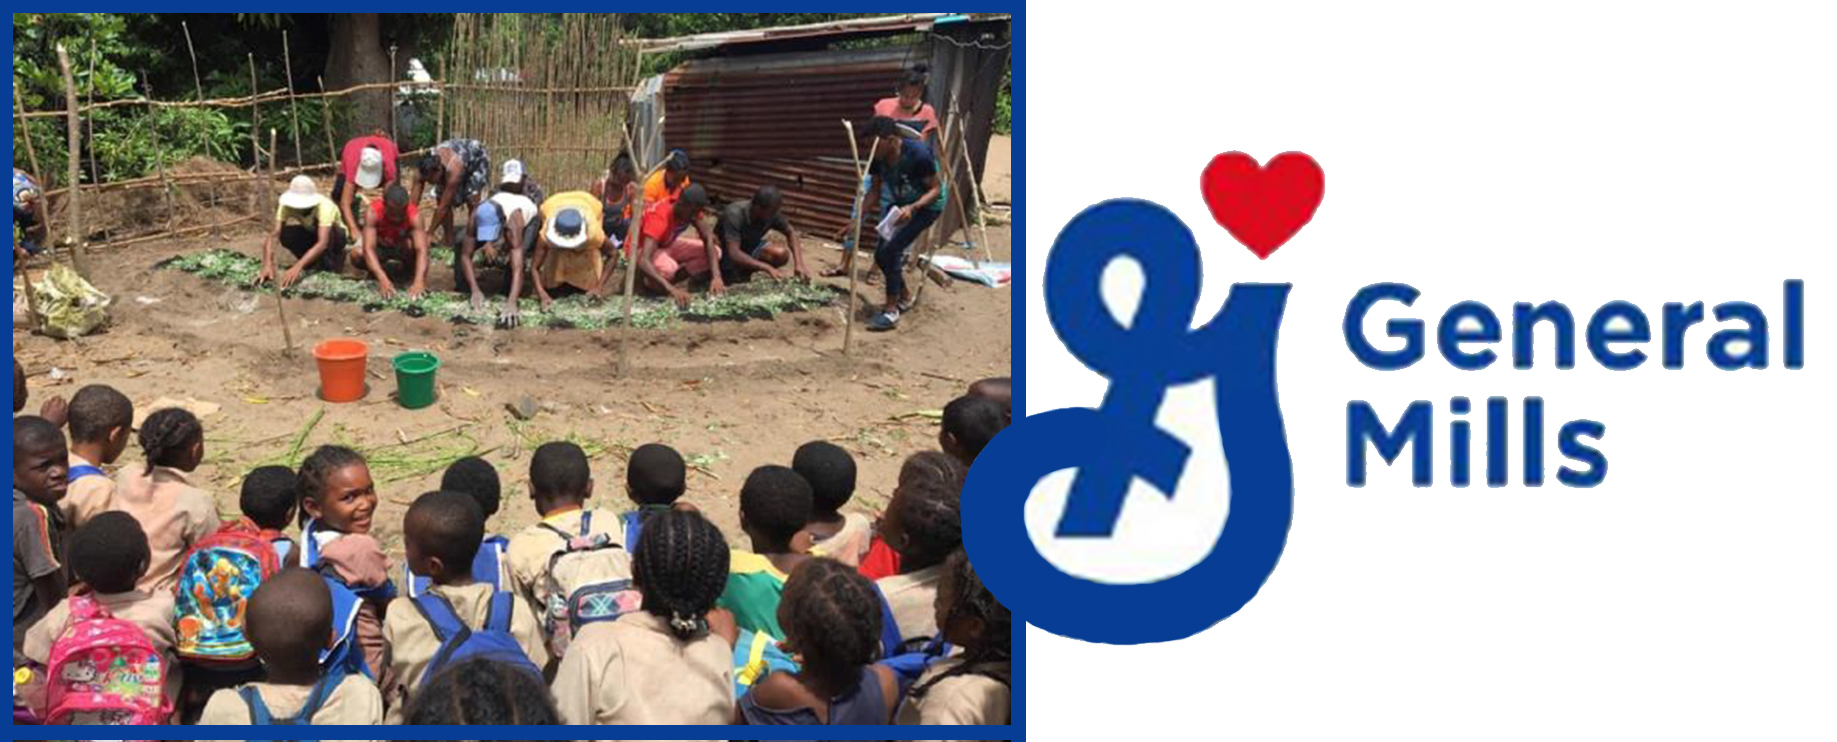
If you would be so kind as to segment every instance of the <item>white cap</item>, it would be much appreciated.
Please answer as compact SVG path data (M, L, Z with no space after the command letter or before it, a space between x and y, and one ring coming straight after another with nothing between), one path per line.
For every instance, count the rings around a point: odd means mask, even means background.
M382 154L376 147L365 147L361 153L355 180L358 187L363 188L377 188L381 183L384 176L384 166Z
M515 184L523 182L524 176L524 167L522 162L516 159L512 159L505 162L502 168L502 174L499 182Z
M293 178L287 191L280 196L279 200L282 206L299 209L310 208L316 205L319 199L315 183L308 175L298 175Z

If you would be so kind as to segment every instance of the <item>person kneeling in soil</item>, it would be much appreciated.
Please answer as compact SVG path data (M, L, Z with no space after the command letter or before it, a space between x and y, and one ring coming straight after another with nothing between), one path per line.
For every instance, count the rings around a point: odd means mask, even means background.
M15 264L21 263L27 254L37 254L48 241L48 221L46 202L39 184L31 175L16 167L13 170L13 218L15 226L21 230L22 241L14 246Z
M462 203L466 206L469 214L475 212L489 181L490 162L487 150L480 141L469 139L451 139L438 145L422 158L417 167L418 177L414 200L419 204L430 185L434 188L437 200L428 229L441 228L441 244L455 245L459 242L453 230L453 215Z
M710 280L710 293L717 295L725 293L725 283L719 271L713 269L720 264L719 249L700 217L708 202L705 190L700 185L689 185L675 201L663 201L646 207L642 223L636 264L646 292L667 293L681 308L687 308L692 297L677 285L706 274ZM608 271L602 278L599 294L603 294L610 282L612 272ZM701 239L689 239L682 234L691 226Z
M395 289L389 275L391 262L403 267L412 266L411 282L407 293L409 299L419 299L425 292L429 249L427 235L418 220L418 210L409 200L408 191L399 185L391 185L381 200L373 202L363 228L362 252L366 267L378 283L378 292L386 299L395 296Z
M766 185L759 188L750 200L731 203L718 213L715 234L721 245L721 265L723 278L730 281L748 279L752 273L762 271L774 279L784 278L784 273L778 269L792 263L796 277L808 279L811 275L804 262L796 233L781 212L782 196L775 186ZM765 238L768 231L776 231L785 236L787 245L782 246L769 243Z
M486 265L507 270L509 275L507 298L499 319L500 326L511 327L519 323L519 303L526 261L540 237L541 220L536 203L520 193L505 190L494 194L481 205L465 234L457 259L455 274L465 283L457 288L469 292L473 309L483 309L485 298L478 285L474 260L474 252L482 252Z
M294 264L279 278L278 287L284 290L296 284L306 268L337 273L342 270L347 260L346 247L349 237L344 231L337 204L318 193L312 178L298 174L291 182L288 191L279 197L275 226L263 244L262 267L255 280L258 285L275 279L274 248L277 242L296 257Z
M543 201L538 213L543 225L532 262L539 276L535 282L538 298L545 312L553 302L548 290L568 287L581 292L595 291L600 285L602 272L608 273L606 254L611 244L603 230L601 201L586 191L570 191L556 194Z

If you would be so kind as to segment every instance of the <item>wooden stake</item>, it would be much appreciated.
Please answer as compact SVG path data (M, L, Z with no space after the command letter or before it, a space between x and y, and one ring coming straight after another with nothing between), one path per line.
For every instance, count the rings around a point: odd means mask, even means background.
M284 309L283 291L277 287L274 294L277 311L284 340L284 349L283 353L285 357L292 357L294 353L294 348L291 338L290 326L287 321ZM278 137L277 130L270 128L270 156L267 174L271 193L274 185L275 157L276 141Z
M172 200L173 196L173 187L164 164L165 153L159 137L158 126L153 126L150 138L155 154L155 160L162 186L162 192L167 218L164 230L170 230L176 215ZM147 80L143 69L141 74L143 87L151 92L151 87Z
M21 115L18 118L18 127L22 134L32 170L32 176L43 180L47 175L40 168L39 162L29 132L28 120ZM15 102L15 114L24 114L24 108L20 91L21 86L16 77L13 81L13 94Z
M302 151L298 114L293 80L291 72L290 49L288 38L288 33L284 30L283 37L284 64L287 77L287 87L295 147L295 154L296 166L303 166ZM336 156L335 152L332 156Z
M623 312L625 327L629 329L630 325L637 268L637 261L641 256L640 244L629 240L642 238L640 228L644 215L644 185L654 173L666 166L668 160L667 155L648 171L643 174L638 181L638 194L634 202L633 215L627 244L631 246L631 261L627 268L624 284L624 297ZM634 153L634 164L642 162L642 154ZM664 117L658 117L657 130L661 131Z
M268 183L271 198L278 198L277 187L274 175L278 168L278 161L277 142L278 134L276 129L270 128L269 166L266 179Z
M979 238L985 263L993 261L986 228L986 219L987 203L980 192L979 179L973 167L973 162L968 152L968 142L966 125L962 119L958 119L960 149L965 169L969 176L973 195L976 200Z
M950 234L934 233L927 247L925 256L922 262L920 279L913 293L912 306L916 308L923 295L928 279L933 279L933 271L940 271L933 264L936 252L941 245L948 240ZM934 153L939 173L945 186L955 185L954 172L950 166L950 157L943 153ZM961 193L952 193L947 197L956 203L959 216L959 228L967 235L969 231L968 215ZM960 123L953 106L953 110L940 139L940 145L947 153L949 146L949 138L948 133L951 123ZM940 284L948 287L948 282ZM948 275L943 280L948 281Z
M341 153L336 147L332 127L332 121L329 109L329 101L325 98L321 98L324 134L328 145L328 156L335 160L339 160ZM324 88L323 79L321 75L317 79L322 91Z
M201 82L199 75L197 61L192 41L187 22L182 21L181 24L187 43L188 52L190 56L192 68L194 75L194 84L197 95L197 98L200 102L204 100L202 93Z
M441 60L441 66L440 71L436 142L445 141L446 123L446 100L448 93L445 87L448 82L447 73L448 68L447 55L443 54Z
M102 179L96 162L94 142L95 138L93 125L94 119L93 115L85 122L87 138L90 144L88 148L88 158L91 171L92 183L101 183ZM92 47L89 68L89 76L86 93L88 103L94 103L96 46L95 42L92 38Z
M392 84L389 89L389 120L391 136L391 141L400 142L396 129L396 106L397 86ZM396 56L397 48L393 43L390 48L390 61L391 65L390 76L390 82L394 84L397 80Z
M60 42L56 47L66 93L68 146L67 159L67 178L71 186L68 211L68 238L72 244L72 259L79 276L88 279L87 264L81 232L81 189L79 184L80 126L74 79L69 63L67 50Z
M197 99L200 103L204 100L203 96L195 51L189 31L187 22L182 20L181 24L187 43L188 53L190 57L191 65L194 75L194 87ZM218 206L219 187L216 182L212 182L210 191L211 207L214 211ZM214 240L219 234L214 225L210 232ZM147 92L151 94L150 85Z
M260 127L259 106L253 107L250 135L252 151L255 165L254 170L259 174L261 167L261 149L259 145L259 131ZM252 92L258 94L259 92L255 65L252 52L248 56ZM259 213L261 209L259 203L259 189L250 189L250 213Z
M853 217L849 238L853 242L845 242L845 249L852 252L859 243L863 219L864 202L867 192L867 173L877 153L878 137L871 145L868 159L864 162L858 159L858 147L852 123L844 118L843 123L851 144L851 151L856 156L855 165L858 175L857 191L854 202ZM852 354L852 331L857 308L856 298L857 275L851 264L847 271L849 280L848 297L848 309L845 315L845 332L843 352L845 356Z

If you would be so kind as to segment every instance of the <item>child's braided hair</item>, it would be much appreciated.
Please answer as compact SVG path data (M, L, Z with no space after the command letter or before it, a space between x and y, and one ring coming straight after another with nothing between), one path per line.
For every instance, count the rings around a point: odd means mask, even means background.
M642 537L634 547L633 574L643 598L643 610L664 619L677 639L687 640L707 631L706 615L715 605L725 586L730 562L729 549L719 529L698 513L681 511L668 511L656 514L645 522Z
M367 465L362 455L347 447L332 445L322 445L306 458L298 471L298 501L302 503L308 499L318 500L322 495L329 478L342 469L355 465ZM300 524L304 525L309 516L302 504L298 508Z
M916 568L941 563L962 544L960 500L961 492L954 484L928 477L917 477L899 486L892 507L897 509L900 522L911 544L902 554L913 561Z
M180 408L166 408L151 413L140 427L138 439L147 460L146 472L150 475L156 466L172 466L184 452L203 438L203 429L197 417L190 412Z
M950 608L939 628L941 633L959 618L974 618L982 620L982 628L978 646L966 649L959 663L933 678L913 688L911 696L920 699L935 685L950 677L965 675L981 675L1011 686L1011 613L978 578L965 552L959 549L946 560L944 569L949 593L940 592L937 600L946 601Z
M800 565L785 584L781 599L780 620L802 657L804 670L835 683L843 694L857 686L861 676L860 669L876 659L880 645L881 609L875 586L853 568L828 558L813 558Z

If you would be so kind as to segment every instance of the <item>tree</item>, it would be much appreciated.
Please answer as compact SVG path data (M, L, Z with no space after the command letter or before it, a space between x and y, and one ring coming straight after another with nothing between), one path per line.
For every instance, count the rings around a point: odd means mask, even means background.
M330 23L330 53L326 61L324 78L329 89L340 89L359 84L393 79L389 57L382 39L380 15L375 13L331 14ZM360 91L351 98L355 108L353 126L359 132L374 128L388 129L391 114L388 89Z

